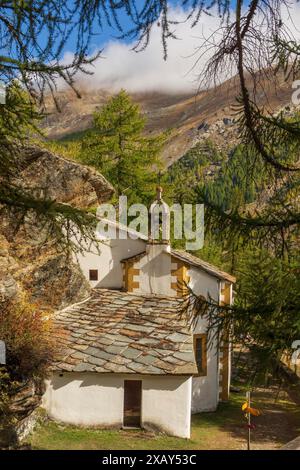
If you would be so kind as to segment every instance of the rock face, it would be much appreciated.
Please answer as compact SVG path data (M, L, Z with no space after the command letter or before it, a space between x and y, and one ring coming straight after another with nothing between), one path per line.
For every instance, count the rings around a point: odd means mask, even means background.
M32 301L39 304L48 305L55 309L62 308L86 298L90 292L90 287L83 275L79 267L63 254L55 256L43 257L39 260L26 272L26 276L23 280L23 285L26 290L30 292Z
M0 426L0 450L10 448L14 448L19 447L19 441L24 437L33 429L37 419L36 410L40 404L42 397L42 387L37 385L34 381L28 381L19 385L17 390L15 390L11 400L10 409L14 417L14 424Z
M45 242L44 234L35 223L33 218L28 217L26 226L16 227L13 216L3 216L0 225L0 301L16 298L25 291L29 296L29 300L38 304L42 309L52 310L65 307L70 304L75 303L85 298L89 295L90 288L76 263L66 254L57 251L50 239ZM34 146L30 146L23 150L20 160L20 172L15 180L25 188L30 188L35 194L80 208L88 208L108 200L113 193L113 189L103 176L92 169L61 157L41 148Z
M49 151L35 146L26 147L22 152L21 169L18 179L24 187L32 189L51 199L54 199L60 202L67 203L83 208L95 205L100 202L106 201L113 195L113 188L103 176L91 168L82 165L74 161L68 160Z

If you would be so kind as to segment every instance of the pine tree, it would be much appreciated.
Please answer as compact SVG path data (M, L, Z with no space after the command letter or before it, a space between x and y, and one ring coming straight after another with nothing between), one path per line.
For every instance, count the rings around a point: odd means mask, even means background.
M153 195L153 186L156 181L159 162L159 154L166 139L166 133L155 136L145 136L145 120L138 105L134 103L126 91L121 90L118 94L110 98L107 104L100 110L94 113L94 127L83 140L80 158L82 162L93 166L101 172L114 186L117 195L126 194L130 203L140 202L147 203Z

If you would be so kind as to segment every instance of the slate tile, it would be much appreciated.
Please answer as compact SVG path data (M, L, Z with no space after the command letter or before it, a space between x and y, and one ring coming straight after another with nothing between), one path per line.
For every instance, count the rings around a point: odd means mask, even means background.
M89 347L85 352L85 353L98 358L103 359L110 359L112 356L112 354L110 354L104 351L93 347Z
M141 355L143 353L139 350L134 348L128 347L127 350L126 348L122 354L123 357L130 359L135 359Z
M80 359L84 359L89 357L88 355L83 353L83 352L78 351L76 352L75 352L71 354L71 358Z
M94 365L87 363L85 363L81 362L75 366L73 370L76 372L81 372L92 371L95 367Z
M99 337L97 343L99 343L105 345L111 345L113 342L113 340L105 337L104 336L100 336L102 337Z
M92 370L101 373L114 372L163 374L168 373L179 373L175 371L180 367L180 373L185 373L193 368L195 364L192 346L192 337L189 332L186 320L182 318L179 309L180 303L179 299L149 295L140 295L104 289L93 289L90 299L78 305L65 309L57 319L57 323L64 332L57 335L62 346L70 354L59 352L61 370L64 364L68 370Z
M138 338L142 336L140 332L135 331L127 329L122 329L119 333L122 335L126 336L130 338Z
M177 358L186 362L194 362L194 356L192 352L175 352L173 355L173 357Z
M107 371L104 367L100 366L96 366L95 368L95 372L102 373L107 373Z
M187 334L184 334L176 332L166 337L168 338L165 338L173 342L177 342L181 343L187 340L188 336Z
M63 364L59 364L57 368L59 370L66 371L70 372L68 371L73 371L74 367L74 365L68 364L64 362Z
M125 365L131 362L133 360L120 356L114 356L111 360L111 362L113 362L120 365Z
M147 367L147 369L146 373L151 374L162 374L162 370L161 369L156 367L152 365L151 365Z
M142 373L146 371L149 368L143 364L135 362L133 362L127 365L128 368L138 373Z
M158 343L157 339L146 337L145 338L141 338L139 341L139 344L152 346L153 345L158 344Z
M152 329L153 331L153 327L149 326L137 325L129 324L131 325L127 325L127 329L143 333L149 333Z
M112 345L105 348L105 351L109 353L111 353L117 355L121 353L124 349L127 346L117 346L114 344L112 344Z
M102 359L92 356L91 355L87 361L89 363L94 365L101 366L104 364L105 364L106 361L103 359Z
M137 358L136 359L137 362L147 365L149 365L156 361L157 361L157 357L153 356L149 354L144 356L142 355Z
M86 349L87 349L88 346L85 344L78 344L74 343L76 344L72 344L72 348L76 350L82 351Z

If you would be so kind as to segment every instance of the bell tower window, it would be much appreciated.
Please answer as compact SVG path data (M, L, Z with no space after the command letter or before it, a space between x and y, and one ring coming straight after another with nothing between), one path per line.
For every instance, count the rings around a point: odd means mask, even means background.
M98 270L96 269L90 269L89 272L89 280L92 281L98 281Z

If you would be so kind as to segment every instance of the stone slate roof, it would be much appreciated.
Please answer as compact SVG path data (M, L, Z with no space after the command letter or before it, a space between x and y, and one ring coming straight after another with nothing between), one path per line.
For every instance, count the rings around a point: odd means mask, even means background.
M236 278L228 273L221 270L215 266L210 264L195 256L194 256L187 252L182 250L177 250L171 249L169 254L174 257L188 264L197 268L201 269L209 274L222 280L226 280L232 283L236 283ZM120 261L123 263L130 261L137 261L142 258L146 255L146 251L144 251L139 254L133 256Z
M191 265L199 268L205 271L209 274L218 278L222 280L226 280L232 283L236 283L236 278L228 273L221 270L215 266L210 264L195 256L194 256L187 252L182 250L175 250L171 249L171 255Z
M92 290L92 296L83 302L76 304L56 313L55 318L57 341L62 347L52 367L55 370L81 372L149 374L172 375L189 375L197 373L193 350L192 334L187 325L187 321L181 311L182 299L149 295L138 295L131 293L97 288Z

